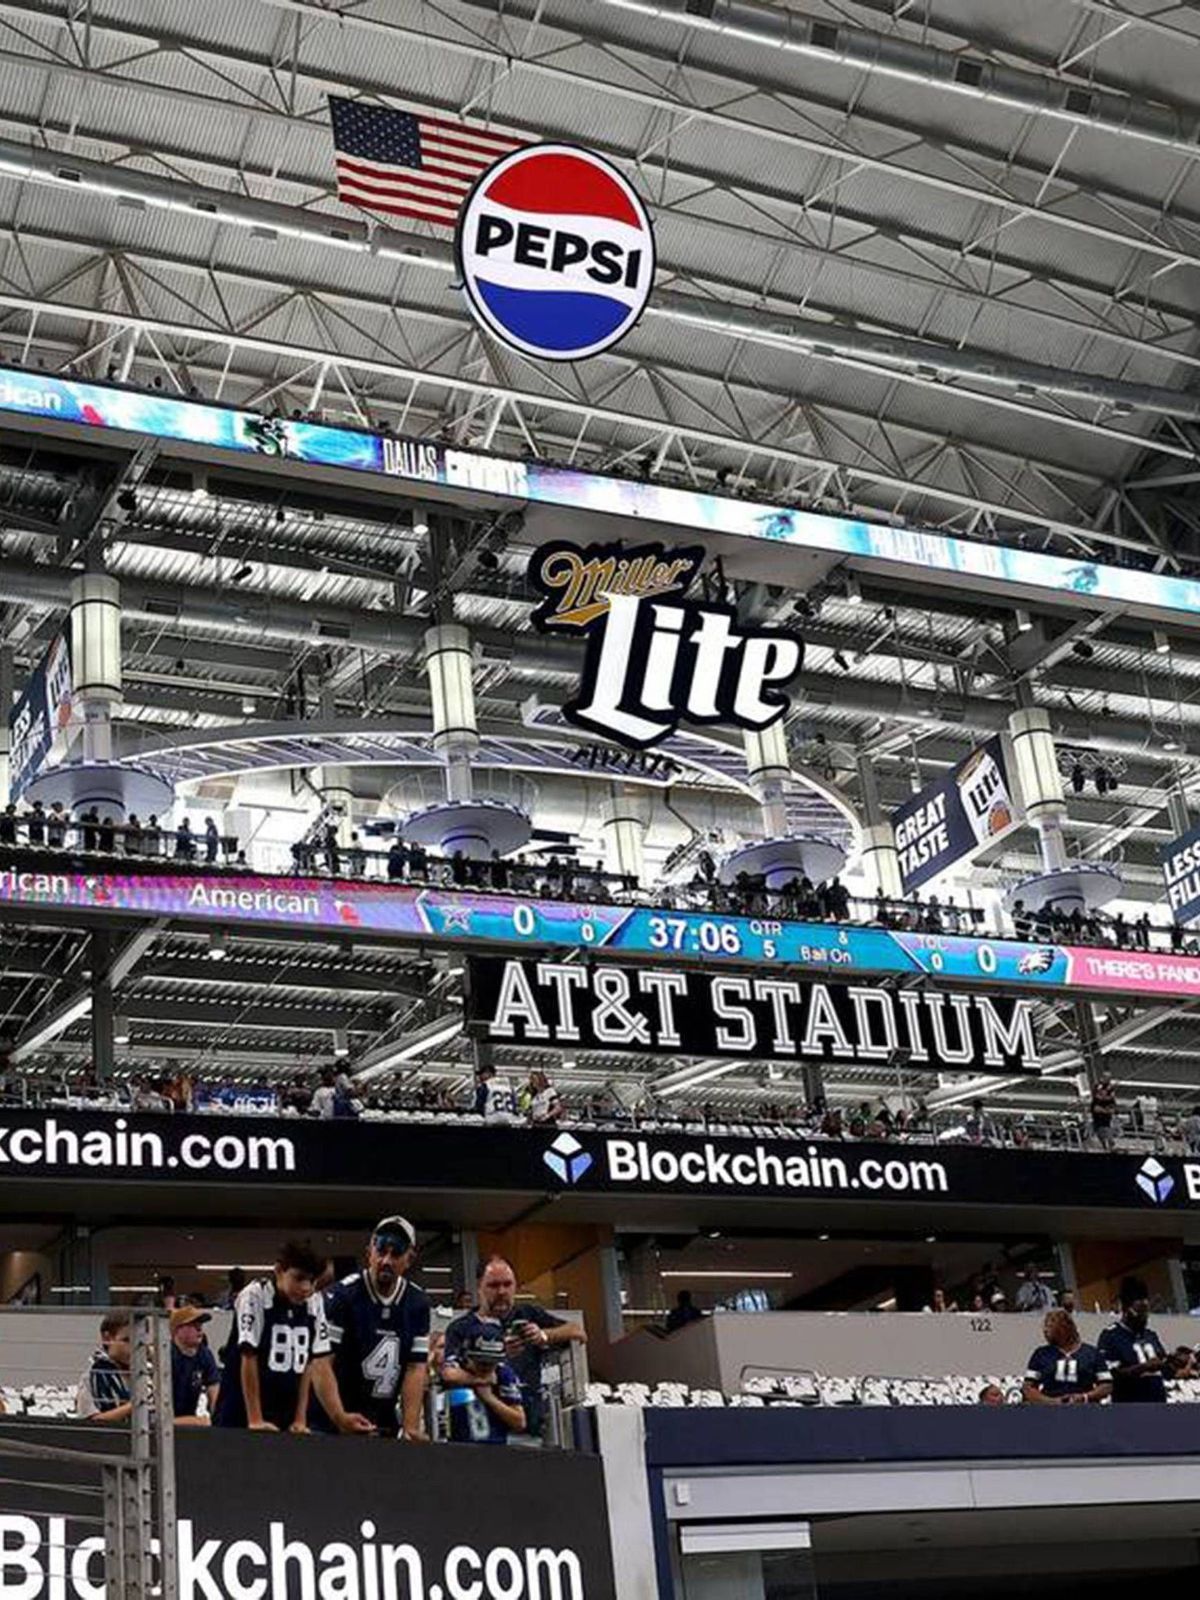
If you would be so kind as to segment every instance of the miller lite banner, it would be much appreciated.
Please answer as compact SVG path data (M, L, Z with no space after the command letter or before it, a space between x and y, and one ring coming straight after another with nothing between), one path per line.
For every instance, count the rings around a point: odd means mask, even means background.
M1200 823L1161 848L1161 861L1168 902L1174 922L1181 926L1190 925L1200 914Z
M454 246L462 285L472 315L482 326L511 348L546 361L572 361L594 356L618 343L637 322L650 296L655 274L655 245L650 219L638 194L614 167L590 151L569 145L543 144L520 149L496 162L479 179L460 210Z
M728 1059L822 1061L852 1066L886 1063L901 1051L910 1065L946 1072L1022 1074L1041 1071L1031 1000L929 989L898 989L849 983L824 983L797 976L718 973L660 966L628 967L606 963L480 957L469 959L468 1015L489 1042Z
M669 737L682 724L731 726L761 731L783 716L790 702L782 687L800 672L804 643L791 634L774 628L744 629L732 607L682 598L705 557L702 547L670 549L656 543L630 547L610 543L585 547L559 542L535 550L526 576L543 598L530 619L544 633L570 627L587 639L578 694L562 707L564 718L591 733L600 733L631 749L645 749Z
M72 708L72 682L70 653L66 636L60 633L52 641L41 661L31 674L25 689L9 715L10 751L10 796L15 801L41 772L58 736L69 724Z
M987 845L996 842L1019 823L1021 814L1010 783L1003 735L996 735L893 812L891 817L903 886L907 895Z

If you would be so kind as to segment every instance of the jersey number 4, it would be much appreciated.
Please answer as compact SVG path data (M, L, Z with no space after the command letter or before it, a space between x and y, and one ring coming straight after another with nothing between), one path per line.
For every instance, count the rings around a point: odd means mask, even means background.
M378 1399L394 1399L397 1393L401 1367L401 1341L396 1333L383 1334L362 1363L362 1372L365 1379L371 1383L371 1395Z
M310 1330L306 1327L277 1323L271 1329L267 1364L270 1372L302 1374L307 1366L311 1341Z

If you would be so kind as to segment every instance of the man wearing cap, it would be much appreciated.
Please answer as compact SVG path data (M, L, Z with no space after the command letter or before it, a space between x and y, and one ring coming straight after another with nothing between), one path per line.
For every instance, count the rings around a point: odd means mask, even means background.
M171 1312L170 1323L172 1344L171 1367L173 1415L178 1426L208 1425L215 1408L221 1374L204 1332L212 1313L197 1306L185 1306ZM207 1398L207 1416L197 1414L202 1395Z
M331 1355L313 1364L313 1390L323 1416L314 1416L314 1424L346 1433L377 1432L416 1441L425 1439L423 1411L429 1343L430 1305L426 1295L406 1277L416 1254L416 1233L405 1217L391 1216L380 1221L369 1240L363 1269L344 1278L324 1293L331 1345Z

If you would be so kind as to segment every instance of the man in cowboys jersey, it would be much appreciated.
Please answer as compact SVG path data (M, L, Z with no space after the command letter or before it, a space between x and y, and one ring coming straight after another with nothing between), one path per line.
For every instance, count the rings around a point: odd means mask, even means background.
M272 1277L250 1282L237 1296L234 1307L234 1331L229 1340L213 1422L214 1426L305 1433L311 1381L311 1363L329 1355L329 1339L322 1299L314 1287L324 1263L308 1245L290 1242L281 1248Z
M427 1296L406 1277L417 1251L414 1227L403 1217L393 1216L380 1221L369 1240L365 1267L326 1290L325 1302L332 1356L314 1363L313 1391L329 1423L342 1433L373 1432L415 1440L424 1439L423 1411L429 1343L430 1305Z
M1106 1364L1096 1348L1083 1342L1073 1318L1062 1308L1049 1311L1044 1320L1045 1343L1031 1354L1022 1390L1022 1398L1026 1403L1071 1404L1098 1402L1107 1398L1112 1389L1107 1377Z
M1121 1285L1119 1296L1120 1318L1101 1333L1097 1348L1107 1364L1114 1402L1164 1403L1167 1397L1165 1377L1173 1377L1177 1369L1174 1358L1168 1354L1157 1333L1148 1326L1149 1292L1145 1282L1135 1278L1126 1278Z

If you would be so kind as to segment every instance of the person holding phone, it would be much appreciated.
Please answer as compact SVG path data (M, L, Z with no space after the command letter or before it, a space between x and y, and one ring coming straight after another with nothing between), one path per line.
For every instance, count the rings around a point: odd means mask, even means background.
M452 1322L446 1331L443 1382L447 1387L468 1385L471 1377L462 1364L464 1346L482 1319L499 1325L503 1334L506 1361L515 1373L520 1385L527 1433L539 1437L543 1428L542 1367L549 1350L574 1342L585 1343L587 1338L581 1325L560 1318L534 1302L517 1302L517 1277L511 1262L496 1254L483 1260L478 1267L476 1305L470 1312Z

